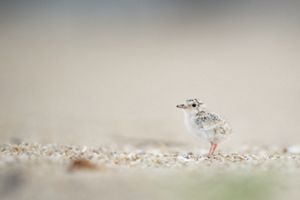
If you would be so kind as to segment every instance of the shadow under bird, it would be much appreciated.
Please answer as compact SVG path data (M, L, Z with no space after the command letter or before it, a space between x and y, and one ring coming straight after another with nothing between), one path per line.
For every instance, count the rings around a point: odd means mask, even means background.
M218 115L207 110L203 102L202 102L197 99L187 99L185 104L180 104L175 107L182 109L184 114L184 122L186 127L188 131L197 136L211 143L210 149L208 155L209 156L213 155L216 149L218 144L228 137L232 132L232 130L227 122Z

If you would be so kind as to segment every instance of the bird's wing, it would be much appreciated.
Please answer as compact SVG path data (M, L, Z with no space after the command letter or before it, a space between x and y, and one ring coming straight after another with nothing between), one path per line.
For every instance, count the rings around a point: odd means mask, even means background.
M198 127L206 130L212 129L224 122L221 118L221 117L216 114L212 113L206 113L203 115L197 116L196 121L196 125L197 123Z

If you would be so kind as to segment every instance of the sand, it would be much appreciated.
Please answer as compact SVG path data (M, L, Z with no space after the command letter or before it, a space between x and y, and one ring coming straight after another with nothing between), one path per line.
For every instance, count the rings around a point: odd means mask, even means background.
M10 165L27 165L48 163L60 165L64 168L74 161L81 159L86 160L96 165L102 165L112 169L127 168L185 168L190 167L199 169L204 168L221 167L228 170L235 169L268 170L272 168L285 168L289 170L296 170L300 168L300 147L295 146L285 147L241 147L237 152L226 153L217 151L215 155L209 158L206 155L206 149L198 149L192 152L185 151L184 147L178 148L170 147L165 144L158 144L155 146L138 147L130 145L124 146L111 146L91 147L75 145L67 145L51 144L43 145L36 143L22 143L20 144L6 144L1 146L1 155L0 166L4 168Z
M141 146L127 145L119 146L115 145L94 147L74 145L28 143L24 142L19 144L2 144L0 148L0 191L4 199L81 199L85 198L108 199L198 199L202 197L209 199L216 199L220 196L224 199L239 199L245 195L250 199L264 199L273 198L282 199L285 193L277 194L278 188L285 187L284 191L290 195L298 195L296 184L299 177L300 161L300 148L296 146L284 147L242 147L236 151L228 152L218 151L213 157L207 158L205 149L197 149L190 151L186 151L186 146L176 147L167 144L145 145ZM240 187L240 192L235 190Z

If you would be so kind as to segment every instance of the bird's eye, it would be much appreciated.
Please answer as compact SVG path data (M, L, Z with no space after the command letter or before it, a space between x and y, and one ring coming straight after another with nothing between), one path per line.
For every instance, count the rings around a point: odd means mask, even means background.
M192 107L196 107L196 104L192 104Z

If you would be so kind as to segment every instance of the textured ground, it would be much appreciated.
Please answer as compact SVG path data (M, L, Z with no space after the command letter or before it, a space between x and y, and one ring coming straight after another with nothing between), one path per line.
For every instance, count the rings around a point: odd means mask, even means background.
M300 165L300 147L244 147L235 152L225 153L219 152L213 157L209 158L205 157L206 150L185 151L183 147L177 148L164 144L146 145L140 146L88 147L84 146L51 144L45 145L30 143L22 143L20 144L3 144L0 148L0 191L4 199L51 199L55 198L66 199L79 199L86 198L109 199L196 199L202 197L209 199L263 199L272 198L279 199L283 198L285 193L298 198L297 187Z
M192 152L188 152L181 148L168 147L166 144L148 145L144 147L130 146L116 147L93 147L70 145L61 145L53 144L43 145L31 143L20 143L22 144L2 145L0 149L1 153L0 162L1 169L11 165L20 165L24 166L31 165L42 165L45 163L61 165L63 167L70 165L75 161L80 160L85 160L92 165L104 167L108 169L133 168L188 168L208 168L221 167L225 170L242 169L261 170L280 169L284 168L291 171L300 169L300 148L295 146L291 147L244 147L235 152L227 153L218 152L211 158L207 158L205 149L196 150Z

